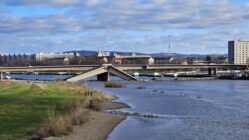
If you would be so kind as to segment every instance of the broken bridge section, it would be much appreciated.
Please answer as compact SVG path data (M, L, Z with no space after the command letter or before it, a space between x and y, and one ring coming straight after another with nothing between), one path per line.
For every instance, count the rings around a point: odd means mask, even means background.
M117 76L125 80L130 81L138 81L138 79L121 70L117 68L112 65L104 65L101 67L99 67L91 70L84 73L70 78L66 80L69 82L76 82L93 76L97 76L97 80L100 81L109 81L109 74L112 74Z

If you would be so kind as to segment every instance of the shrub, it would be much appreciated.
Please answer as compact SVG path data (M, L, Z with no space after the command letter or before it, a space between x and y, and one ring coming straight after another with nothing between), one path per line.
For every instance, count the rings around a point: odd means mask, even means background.
M63 116L57 116L57 114L54 108L50 108L48 112L48 119L44 125L45 126L41 127L37 133L38 137L43 138L43 137L54 136L59 136L68 134L73 131L73 126L69 117Z
M89 100L89 103L87 107L89 109L97 111L101 110L101 106L99 101L97 100Z
M78 109L72 113L71 118L71 124L74 125L80 125L84 123L88 120L89 114L89 112L88 111L84 111L80 109Z
M60 110L67 111L72 111L80 107L81 105L80 100L75 98L67 98L69 99L65 99L62 103L60 108L62 109Z
M64 81L63 80L63 79L59 77L57 77L53 80L56 82Z
M120 82L108 81L109 82L105 82L105 87L112 88L122 88L123 87L121 83Z
M73 126L71 122L70 118L63 116L59 116L61 117L57 117L53 120L49 120L38 132L38 136L41 137L55 136L59 136L68 134L73 131Z
M84 111L83 109L79 108L78 108L73 111L68 115L64 116L60 115L57 115L57 113L54 108L50 108L48 112L48 119L45 123L35 134L36 135L32 137L38 139L40 139L45 137L54 136L60 136L70 134L73 130L73 125L80 125L86 122L89 118L89 111Z

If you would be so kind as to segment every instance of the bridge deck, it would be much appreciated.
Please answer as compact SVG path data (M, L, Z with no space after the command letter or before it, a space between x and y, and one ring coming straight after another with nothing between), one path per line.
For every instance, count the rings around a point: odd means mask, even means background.
M23 67L0 67L0 72L56 72L75 71L87 71L100 66L98 65L64 65L60 66L41 66ZM234 65L228 64L202 65L182 65L169 64L165 65L113 65L116 67L121 70L140 70L145 69L143 68L154 70L159 69L178 69L205 68L237 68L246 69L247 65Z
M125 80L131 81L135 81L139 80L134 77L121 70L120 70L117 68L111 65L107 65L105 66L104 64L104 66L91 70L77 76L67 79L68 82L76 82L81 80L84 79L94 76L101 76L99 75L106 73L107 75L107 80L106 78L107 82L109 78L108 79L109 73L110 73L115 75Z

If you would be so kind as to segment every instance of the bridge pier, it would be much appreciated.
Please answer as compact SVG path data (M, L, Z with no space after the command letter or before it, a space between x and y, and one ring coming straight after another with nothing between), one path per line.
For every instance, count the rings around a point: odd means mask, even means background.
M211 76L212 74L212 68L208 68L208 75Z
M208 68L208 74L209 76L214 75L218 74L217 73L217 68L212 68ZM213 69L213 73L212 74L212 69Z
M107 72L97 75L97 81L109 81L109 72Z
M217 68L214 68L214 73L212 74L216 75L217 73Z

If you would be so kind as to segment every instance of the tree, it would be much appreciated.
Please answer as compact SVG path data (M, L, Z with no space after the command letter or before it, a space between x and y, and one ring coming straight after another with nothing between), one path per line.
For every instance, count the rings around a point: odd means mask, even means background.
M212 63L216 63L217 61L217 57L215 56L208 55L205 59L208 64Z

